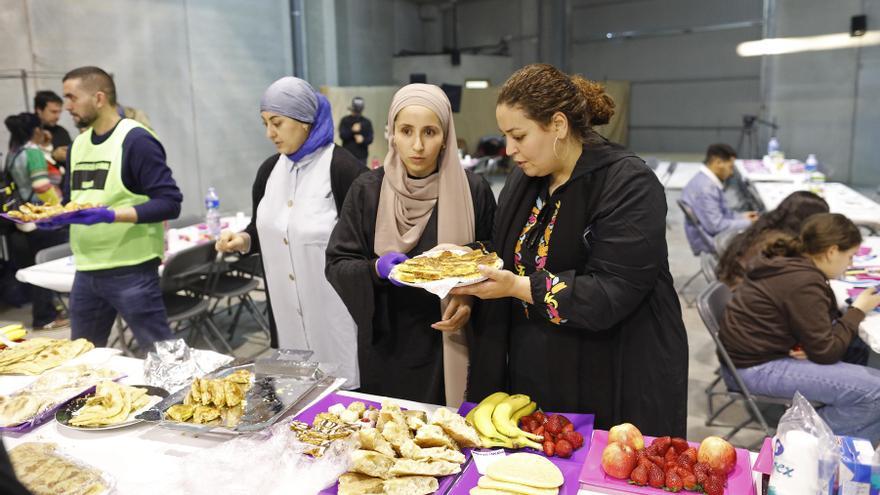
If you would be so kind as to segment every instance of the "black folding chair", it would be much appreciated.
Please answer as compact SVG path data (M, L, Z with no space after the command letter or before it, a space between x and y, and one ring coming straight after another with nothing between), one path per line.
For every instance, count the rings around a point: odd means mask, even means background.
M685 222L694 226L703 242L711 250L708 254L717 259L717 255L713 238L709 236L701 224L694 210L682 200L676 200L679 207L684 214ZM679 288L677 292L685 301L687 307L692 307L694 303L695 299L689 299L686 295L686 289L702 274L704 274L702 267L688 278L686 282Z
M715 269L717 265L717 258L713 255L706 252L700 253L700 260L701 272L707 282L711 283L717 280Z
M708 405L708 412L705 424L709 426L720 426L732 428L723 438L729 439L743 429L755 424L768 436L772 436L774 428L769 426L759 404L778 405L788 407L791 403L791 397L787 398L774 397L754 394L750 392L737 371L719 336L721 318L732 296L730 289L725 285L717 281L712 283L699 294L697 301L698 313L714 341L721 364L716 371L717 377L705 391ZM744 402L749 417L735 425L721 425L715 422L719 415L725 411L728 407L737 402ZM718 396L726 397L727 401L719 408L715 409L714 398ZM730 387L723 377L726 373L734 382L735 388ZM819 402L810 401L816 409L825 405Z

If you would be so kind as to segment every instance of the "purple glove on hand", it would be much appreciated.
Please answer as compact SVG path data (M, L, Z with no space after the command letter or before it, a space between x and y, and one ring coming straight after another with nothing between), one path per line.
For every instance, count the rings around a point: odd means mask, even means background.
M75 211L58 215L49 219L38 221L36 223L37 227L43 229L56 229L66 225L73 224L92 225L98 223L111 223L115 221L115 212L105 207L99 207Z
M390 252L381 256L376 263L376 269L380 278L387 279L394 266L403 262L409 259L405 254L397 252ZM392 279L391 279L388 280L394 285L403 286Z

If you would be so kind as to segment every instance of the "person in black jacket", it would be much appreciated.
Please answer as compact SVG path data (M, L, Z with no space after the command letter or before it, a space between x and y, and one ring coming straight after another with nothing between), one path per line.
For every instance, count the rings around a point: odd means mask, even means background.
M356 95L352 100L349 109L351 114L342 118L339 125L339 133L343 143L343 147L349 151L362 162L367 163L369 145L373 142L373 130L371 121L362 115L364 108L364 99Z
M470 318L472 298L465 296L448 297L443 300L423 289L397 285L387 278L394 264L434 248L439 243L465 244L490 236L496 201L486 180L463 170L458 158L454 124L449 100L438 86L411 83L395 93L388 115L389 149L383 167L364 174L353 183L328 246L326 276L342 298L358 325L358 354L363 392L456 407L463 399L467 365L466 340L461 330Z
M510 174L499 199L492 246L504 260L504 270L481 269L490 280L475 285L453 289L452 294L470 294L486 300L478 309L470 344L469 400L478 401L499 389L529 395L546 411L594 413L596 427L606 429L622 422L632 422L646 434L684 436L686 430L688 346L679 303L669 270L665 228L666 201L662 185L639 157L595 133L591 126L608 123L615 104L598 83L565 74L549 64L534 64L520 69L504 84L496 106L496 119L507 140L507 154L519 165Z
M253 217L245 232L223 232L216 245L219 252L262 253L267 295L271 300L270 323L273 347L313 350L312 360L340 365L334 374L347 380L343 387L349 389L358 388L356 327L344 304L324 277L325 252L329 238L350 185L366 168L347 151L333 144L333 123L329 102L306 82L295 77L285 77L272 84L263 95L260 106L267 137L274 143L279 153L270 157L260 166L253 187Z

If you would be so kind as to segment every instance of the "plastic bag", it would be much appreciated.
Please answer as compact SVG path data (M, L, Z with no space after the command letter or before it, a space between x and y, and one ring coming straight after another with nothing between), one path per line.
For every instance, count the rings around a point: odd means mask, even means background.
M800 393L796 391L790 408L783 414L773 440L774 456L774 467L770 477L767 495L831 495L840 456L838 442L833 432L811 405Z

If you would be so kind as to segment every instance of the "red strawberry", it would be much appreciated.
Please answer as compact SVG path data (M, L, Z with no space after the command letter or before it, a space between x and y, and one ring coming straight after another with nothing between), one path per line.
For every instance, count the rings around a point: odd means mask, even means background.
M654 464L648 469L648 482L649 486L656 488L662 488L665 482L665 475L662 469L658 465Z
M698 458L698 454L697 449L693 447L690 447L684 451L681 455L687 455L692 461L691 465L696 463Z
M696 477L698 485L699 484L704 486L709 477L711 470L707 463L699 462L693 466L693 471Z
M691 472L686 469L679 467L677 471L682 480L684 489L692 491L696 489L697 483L695 475Z
M538 423L543 425L546 421L546 417L544 413L543 412L537 411L532 414L532 416Z
M690 446L686 440L677 436L676 438L672 438L671 443L673 447L675 447L676 451L680 453L686 451Z
M693 467L696 462L696 455L694 452L693 456L689 454L689 451L685 451L679 455L676 461L677 465L689 471L693 471Z
M633 470L630 476L631 481L635 484L641 486L647 485L648 481L648 469L646 465L640 464Z
M563 458L568 458L571 456L574 449L571 443L565 439L561 439L556 442L555 448L557 456Z
M665 479L665 485L667 490L674 492L680 491L684 487L683 482L676 469L671 469L666 472Z
M678 455L674 447L670 447L666 452L664 456L664 460L666 464L672 463L673 465L676 462Z
M579 432L573 431L563 431L561 437L566 440L572 445L574 449L578 449L582 446L584 442L583 437ZM641 449L640 452L644 452Z
M539 435L543 436L545 432L545 428L544 425L540 425L533 431L531 432L535 434L535 435Z
M537 421L533 418L529 417L525 417L521 419L520 426L523 430L531 433L536 429L538 425Z
M562 430L563 432L570 431L568 432L573 432L574 430L574 425L571 423L567 423L563 426Z
M550 457L554 456L555 450L555 445L552 441L544 439L546 440L543 443L543 450L546 456Z
M563 425L571 423L569 419L566 417L562 415L556 415L554 416L558 416L562 422Z
M545 431L551 433L555 435L561 432L564 425L562 417L557 415L552 415L554 416L550 416L545 426Z
M663 467L666 464L664 459L660 456L653 456L649 455L648 458L650 461L659 467Z
M671 437L667 436L662 437L658 437L653 440L651 445L657 445L658 453L663 454L666 452L671 445Z
M655 444L654 444L647 446L645 450L648 456L655 456L660 455L659 446Z
M706 495L724 495L724 485L719 478L715 477L710 477L706 482L702 483L702 485Z

